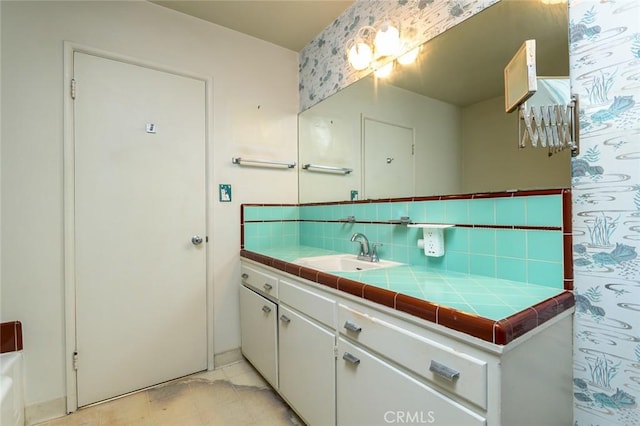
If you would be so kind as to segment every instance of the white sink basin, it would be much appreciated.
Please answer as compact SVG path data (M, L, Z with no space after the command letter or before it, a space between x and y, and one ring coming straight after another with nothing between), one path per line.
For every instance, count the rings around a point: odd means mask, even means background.
M401 263L384 260L377 262L358 260L356 255L348 254L342 254L338 255L332 255L298 258L291 263L319 270L331 272L352 272L385 268L404 265Z

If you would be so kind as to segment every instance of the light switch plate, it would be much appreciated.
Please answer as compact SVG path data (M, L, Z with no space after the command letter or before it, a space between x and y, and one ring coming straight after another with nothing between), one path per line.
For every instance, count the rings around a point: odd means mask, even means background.
M231 185L229 184L220 184L219 187L219 201L222 202L231 202L232 200L232 192Z

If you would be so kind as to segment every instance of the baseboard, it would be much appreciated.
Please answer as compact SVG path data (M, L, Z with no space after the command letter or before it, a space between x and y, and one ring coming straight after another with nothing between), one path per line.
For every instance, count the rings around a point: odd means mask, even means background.
M243 358L240 348L236 348L228 351L217 354L214 354L214 368L217 369L225 366L242 360Z
M25 425L28 426L56 418L66 415L66 397L62 397L56 399L30 405L25 407Z

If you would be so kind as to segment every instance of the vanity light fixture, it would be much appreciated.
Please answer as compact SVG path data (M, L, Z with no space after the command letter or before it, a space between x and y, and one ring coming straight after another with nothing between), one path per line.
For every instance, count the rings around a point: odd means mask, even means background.
M375 36L376 32L375 28L371 26L364 26L358 30L355 37L347 42L346 48L348 61L355 70L362 70L370 66L374 58L373 40Z
M390 21L386 21L380 29L376 33L374 41L375 49L375 57L382 57L395 56L400 53L401 44L399 30Z
M374 70L376 77L382 78L390 75L396 61L401 64L406 65L415 61L419 52L419 47L409 50L409 46L407 42L403 42L400 37L400 33L398 24L387 18L378 30L372 26L365 26L359 29L355 37L349 40L346 45L347 54L347 58L352 68L359 71L370 67Z

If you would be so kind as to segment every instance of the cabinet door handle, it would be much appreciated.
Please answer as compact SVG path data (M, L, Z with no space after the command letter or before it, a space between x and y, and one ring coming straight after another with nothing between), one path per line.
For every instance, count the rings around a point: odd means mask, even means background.
M244 279L245 280L249 278L249 275L247 273L243 273L241 276L243 280Z
M284 323L288 323L292 320L291 319L284 315L281 315L280 320L284 322Z
M270 313L271 312L271 308L265 305L263 305L262 310L262 311L266 313Z
M357 365L360 363L360 359L353 355L347 352L346 351L343 355L342 359L352 364Z
M449 381L453 381L460 377L460 372L446 366L445 365L431 359L431 363L429 369L429 370L435 374Z
M267 283L266 282L263 286L263 287L266 291L270 291L273 287L271 284Z
M358 333L363 329L358 325L348 320L347 320L344 325L344 328L350 331Z

